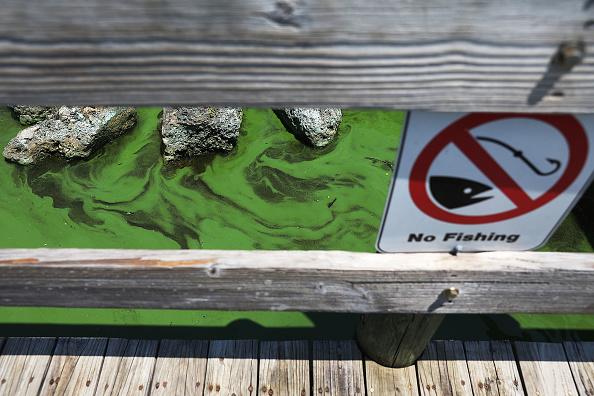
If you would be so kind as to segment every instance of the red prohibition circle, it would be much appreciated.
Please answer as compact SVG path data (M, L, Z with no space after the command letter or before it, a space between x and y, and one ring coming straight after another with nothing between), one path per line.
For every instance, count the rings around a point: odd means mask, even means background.
M458 224L483 224L506 220L522 215L549 203L569 187L579 175L586 162L588 150L588 140L583 127L575 117L568 115L522 114L511 113L505 114L471 113L453 122L431 140L420 153L412 168L409 181L409 191L416 206L427 215L441 221ZM563 136L569 147L569 154L567 167L557 182L547 191L535 199L530 198L526 193L506 172L476 140L469 132L472 128L498 120L513 118L525 118L540 121L551 125ZM430 197L427 188L427 180L430 166L442 150L452 142L516 205L513 209L497 213L482 215L461 215L447 211L436 205Z

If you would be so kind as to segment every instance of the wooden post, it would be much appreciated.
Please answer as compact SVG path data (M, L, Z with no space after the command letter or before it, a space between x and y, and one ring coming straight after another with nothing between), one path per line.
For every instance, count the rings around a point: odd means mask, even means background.
M371 359L384 366L399 368L412 365L421 355L439 326L444 316L443 314L362 314L357 330L357 340L362 351Z

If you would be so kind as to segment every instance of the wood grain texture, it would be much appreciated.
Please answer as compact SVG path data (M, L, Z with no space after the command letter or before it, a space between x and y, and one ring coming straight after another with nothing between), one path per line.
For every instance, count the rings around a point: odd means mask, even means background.
M463 345L462 341L432 341L417 363L419 387L422 396L472 396L473 394L470 378Z
M359 346L365 354L373 360L385 366L394 368L407 367L413 364L423 352L443 319L443 315L437 314L416 314L366 314L361 316L357 329L357 341Z
M498 380L497 382L499 393L502 396L512 395L513 396L521 396L525 394L524 390L522 386L521 379L515 357L513 353L512 346L509 341L490 341L492 356L494 362Z
M206 372L208 349L208 341L194 340L162 340L160 344L154 372L152 378L150 395L171 395L188 396L192 395L203 396L204 384Z
M445 254L380 254L327 251L222 251L192 250L178 251L22 249L18 250L0 250L0 304L7 306L61 306L206 309L336 311L341 312L444 313L579 312L594 313L594 254L576 253L506 252L449 255ZM443 299L443 289L457 287L461 294L451 302Z
M580 395L590 396L594 396L594 342L564 342L564 347L577 389Z
M157 353L158 341L146 340L109 339L97 390L96 395L126 395L130 394L139 395L148 395Z
M204 393L205 396L223 395L250 396L257 394L258 364L258 342L253 340L231 340L227 341L210 341Z
M101 338L72 338L71 337L58 339L49 367L41 388L40 395L70 395L75 396L94 395L99 381L99 377L107 344L107 339Z
M552 343L520 342L514 342L516 356L520 366L521 373L525 387L528 396L536 395L541 396L557 396L559 395L570 396L578 395L569 365L562 344Z
M487 341L471 341L469 342L464 342L464 345L471 382L473 392L475 396L488 395L499 395L497 379L497 375L490 348L490 343Z
M0 395L5 396L21 395L26 396L38 394L42 382L45 376L52 354L56 340L53 338L23 338L17 337L7 339L0 357Z
M418 389L416 370L415 364L404 368L390 368L382 366L372 360L365 359L365 372L367 396L419 396Z
M592 31L594 8L585 0L504 0L496 3L467 0L431 0L420 2L401 0L338 1L334 0L203 0L131 1L101 0L31 0L25 8L20 1L6 0L0 20L0 103L47 104L227 104L272 106L301 105L373 106L464 111L490 110L591 112L594 105L594 62L590 56L572 69L551 64L561 42L578 41L589 49L594 41Z
M365 395L363 364L361 353L354 341L313 341L313 353L312 357L313 361L313 393L322 396L361 396Z
M303 396L310 395L309 347L308 341L266 341L260 343L259 366L258 395L265 396L275 395L276 396Z
M506 354L512 350L503 349L510 344L504 345L500 342L496 342L496 345L492 345L490 341L466 341L464 345L469 373L474 396L484 395L503 396L516 396L524 395L520 382L519 375L513 355L509 356Z

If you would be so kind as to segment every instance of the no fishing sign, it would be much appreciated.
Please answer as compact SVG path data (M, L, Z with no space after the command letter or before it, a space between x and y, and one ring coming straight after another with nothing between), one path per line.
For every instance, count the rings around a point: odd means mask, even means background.
M388 252L517 250L533 249L543 244L566 215L589 184L594 168L594 115L455 113L410 112L408 116L390 192L377 244L378 251Z

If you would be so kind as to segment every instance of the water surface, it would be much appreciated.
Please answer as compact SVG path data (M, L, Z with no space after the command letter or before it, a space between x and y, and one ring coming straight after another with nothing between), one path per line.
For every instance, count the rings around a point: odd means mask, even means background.
M373 252L404 118L403 112L345 110L339 139L327 148L315 149L304 146L288 133L270 110L246 109L237 148L229 154L209 157L182 167L165 166L161 158L157 124L158 108L141 108L137 126L128 134L99 150L91 159L69 163L53 161L29 169L0 160L0 248L68 248L219 249L333 249ZM353 322L354 315L332 316L296 313L238 313L143 310L69 310L50 308L0 308L0 322L6 332L16 331L14 325L26 323L46 324L205 327L224 327L235 321L255 323L262 328L308 328ZM594 209L594 194L589 194L563 224L544 249L552 251L592 251L593 234L585 219L590 218ZM594 329L592 316L569 316L517 315L514 320L519 326L570 329L578 326L580 331ZM9 110L0 110L0 147L4 146L22 127L12 118ZM481 316L470 319L476 326L475 331L509 335L511 326L498 324L496 317ZM460 323L453 317L450 327Z

